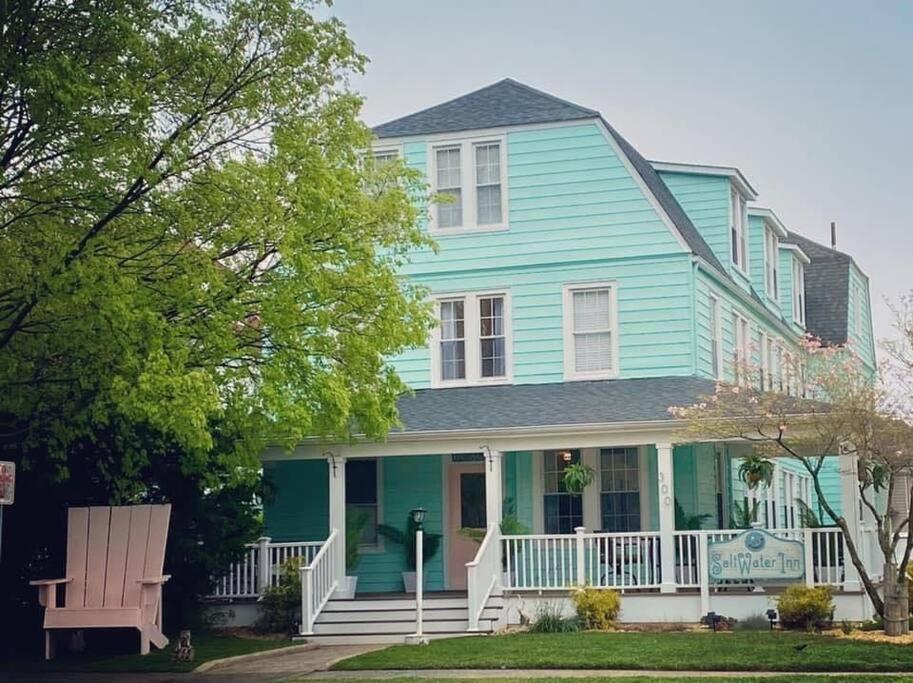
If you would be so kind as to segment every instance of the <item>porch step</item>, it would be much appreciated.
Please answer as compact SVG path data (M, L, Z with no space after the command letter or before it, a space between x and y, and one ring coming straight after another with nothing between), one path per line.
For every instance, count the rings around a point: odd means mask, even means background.
M314 634L307 637L308 641L324 644L401 643L415 631L416 621L415 601L413 596L391 597L370 596L354 599L331 599L318 616L314 625ZM423 632L429 638L455 637L469 634L468 601L466 595L456 595L426 596L423 607ZM493 633L500 618L504 599L498 595L491 597L480 619L478 633Z

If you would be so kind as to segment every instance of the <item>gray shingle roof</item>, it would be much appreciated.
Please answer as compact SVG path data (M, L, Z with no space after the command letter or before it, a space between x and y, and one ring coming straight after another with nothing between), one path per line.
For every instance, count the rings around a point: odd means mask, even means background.
M784 241L799 246L811 261L805 268L806 312L806 327L811 334L830 344L842 344L847 342L848 329L849 272L852 258L848 255L820 244L796 233L790 231Z
M647 160L596 111L572 103L513 80L505 79L452 100L374 127L373 132L380 138L426 135L516 125L557 122L600 118L653 195L676 227L691 250L725 275L726 271L672 194Z
M565 382L561 383L485 386L417 390L414 395L401 397L398 405L405 432L490 430L503 428L666 421L672 419L668 407L691 405L701 396L714 394L715 381L693 377L663 377L658 378Z
M504 79L493 84L446 102L374 127L373 132L380 138L398 137L463 131L496 127L585 119L598 117L599 113L540 91L510 79Z

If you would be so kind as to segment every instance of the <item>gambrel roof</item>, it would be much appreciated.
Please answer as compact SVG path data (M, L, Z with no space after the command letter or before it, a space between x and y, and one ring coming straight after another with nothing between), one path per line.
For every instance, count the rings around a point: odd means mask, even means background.
M650 192L674 225L690 250L725 275L726 271L665 184L647 160L596 111L564 100L511 79L505 79L449 101L377 126L372 131L380 138L419 136L522 125L596 119L600 120L634 168Z

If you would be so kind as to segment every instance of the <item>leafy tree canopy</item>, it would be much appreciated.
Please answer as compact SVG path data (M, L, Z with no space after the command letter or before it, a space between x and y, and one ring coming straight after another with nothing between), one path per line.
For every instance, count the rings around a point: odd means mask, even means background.
M345 78L365 65L339 21L314 18L314 3L289 0L140 0L96 3L52 0L7 4L0 60L0 426L4 443L14 445L24 468L55 462L55 477L67 476L67 448L99 431L113 432L125 462L141 467L149 453L132 435L138 423L184 450L187 458L206 459L215 441L214 424L230 425L234 456L251 455L268 439L289 445L306 435L382 434L395 420L394 399L404 388L385 360L408 346L422 343L430 320L421 293L397 278L397 267L424 239L417 225L424 190L417 176L397 163L379 168L361 159L371 134L358 120L360 100L345 87Z

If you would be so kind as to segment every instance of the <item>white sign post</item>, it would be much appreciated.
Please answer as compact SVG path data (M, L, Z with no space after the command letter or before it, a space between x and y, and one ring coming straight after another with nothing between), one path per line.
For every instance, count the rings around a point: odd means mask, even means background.
M12 505L14 501L15 481L15 464L12 462L0 461L0 560L2 557L3 510L6 505Z

